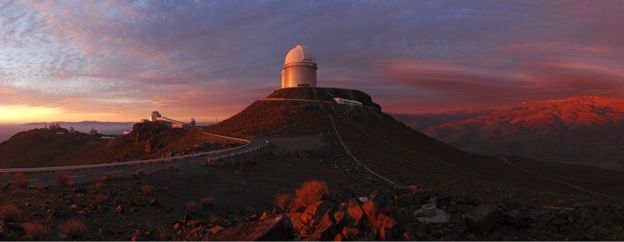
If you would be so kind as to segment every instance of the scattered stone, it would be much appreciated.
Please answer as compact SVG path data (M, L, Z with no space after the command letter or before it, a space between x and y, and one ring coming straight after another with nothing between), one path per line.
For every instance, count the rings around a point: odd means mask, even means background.
M517 209L513 209L502 214L504 219L507 224L512 225L518 227L527 227L531 224L532 220L532 219L528 211Z
M439 224L448 223L450 220L450 215L444 211L440 209L433 207L428 207L422 206L424 207L414 212L414 215L419 222L435 224Z
M464 214L464 220L467 226L470 230L475 232L486 233L492 230L495 226L499 217L498 211L498 207L496 205L488 204L482 204L467 212L469 213Z
M118 214L122 214L124 211L124 209L122 205L120 204L119 203L116 207L115 212Z
M260 221L249 223L233 228L223 230L214 236L213 240L242 241L274 240L284 241L293 239L296 232L293 228L289 218L284 215L279 215L277 217Z
M414 241L418 240L418 239L414 233L410 230L409 230L403 233L403 240L410 241Z
M159 200L156 198L154 198L150 200L150 205L153 206L160 206Z
M220 226L216 225L218 226L215 226L211 228L208 230L211 235L214 235L218 233L223 230L224 230L224 228Z

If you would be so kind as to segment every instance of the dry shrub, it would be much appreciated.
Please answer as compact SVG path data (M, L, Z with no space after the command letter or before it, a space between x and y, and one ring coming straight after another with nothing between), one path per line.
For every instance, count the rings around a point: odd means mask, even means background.
M295 193L294 204L297 207L306 207L316 202L321 200L329 195L329 190L325 182L314 180L305 182L299 189L297 189Z
M203 197L200 201L203 206L208 207L212 207L216 206L218 202L216 198L213 196L205 196L207 197Z
M22 210L15 206L15 205L10 204L6 204L1 206L0 207L0 220L7 221L17 222L21 221L22 217Z
M78 238L84 235L87 231L85 223L82 220L73 218L68 220L61 224L60 229L63 233L64 234L70 238Z
M158 230L158 232L160 240L165 241L166 241L170 240L171 236L171 231L167 228L163 227L159 227Z
M275 201L278 207L282 209L284 211L287 209L290 204L292 200L292 195L288 193L285 193L281 194L277 194L275 197Z
M175 241L207 241L208 239L208 234L205 234L205 232L201 227L189 226L185 226L180 230L182 231L177 231L174 238L172 239Z
M19 187L26 187L30 184L30 180L26 174L22 173L17 173L13 175L12 180L12 184L16 185Z
M28 240L45 240L48 238L50 231L48 227L38 223L24 223L22 227Z
M65 185L71 187L75 186L76 182L75 181L72 177L67 174L63 173L59 173L57 176L58 180L61 185Z
M150 185L143 185L141 188L141 192L144 194L152 194L154 191L154 187Z
M200 205L197 202L193 201L189 201L185 203L185 207L188 211L193 212L195 212L199 210L200 209Z

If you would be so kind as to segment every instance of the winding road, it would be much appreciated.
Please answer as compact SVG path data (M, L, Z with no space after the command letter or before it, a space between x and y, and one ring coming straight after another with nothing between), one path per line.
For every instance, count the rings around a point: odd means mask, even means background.
M31 185L40 182L47 184L51 184L58 181L57 173L61 173L66 174L78 182L85 182L99 179L104 176L125 176L134 174L140 171L148 173L154 171L170 168L182 168L200 166L207 161L213 161L238 156L259 150L263 148L270 143L267 139L256 139L248 140L211 133L203 132L203 134L231 140L239 141L246 144L231 148L190 154L172 157L139 160L120 162L83 165L25 168L18 168L0 169L0 183L5 183L11 181L11 175L17 173L26 173L30 181Z

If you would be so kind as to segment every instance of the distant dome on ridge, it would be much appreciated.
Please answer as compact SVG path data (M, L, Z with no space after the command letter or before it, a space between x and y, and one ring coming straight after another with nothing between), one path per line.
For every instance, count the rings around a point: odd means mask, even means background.
M284 64L288 64L300 62L315 63L316 63L316 59L315 58L312 54L310 50L301 45L297 45L292 49L290 50L286 56Z

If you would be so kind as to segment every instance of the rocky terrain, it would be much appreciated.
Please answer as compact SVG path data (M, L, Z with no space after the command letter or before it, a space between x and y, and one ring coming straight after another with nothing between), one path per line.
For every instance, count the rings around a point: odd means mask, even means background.
M137 165L132 177L105 175L95 182L76 183L70 174L58 174L58 184L45 184L24 174L15 174L0 188L0 222L0 239L99 240L394 240L622 240L624 235L620 222L624 215L622 182L624 174L594 167L548 162L513 156L485 156L462 151L425 135L409 127L372 105L360 107L324 102L273 100L259 100L229 119L204 129L215 133L243 137L254 137L269 141L270 145L259 151L234 158L206 161L203 166L179 166L146 171ZM136 126L132 134L116 141L120 147L134 144L145 153L146 143L156 152L168 150L167 144L182 143L186 138L170 133L174 141L159 143L151 137L178 131L163 130L159 127Z
M502 109L476 116L423 128L424 133L459 148L473 152L492 155L505 154L523 156L541 160L545 160L590 165L609 169L624 170L624 122L624 99L593 97L574 97L569 99L531 102L524 103L513 107Z

